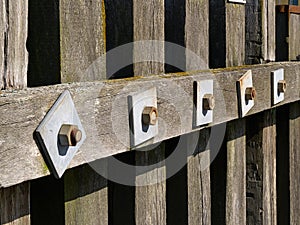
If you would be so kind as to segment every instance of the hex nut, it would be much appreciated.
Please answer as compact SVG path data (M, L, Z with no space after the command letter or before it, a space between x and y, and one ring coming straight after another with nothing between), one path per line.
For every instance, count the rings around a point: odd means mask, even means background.
M205 94L203 97L203 109L206 110L213 110L215 106L215 99L213 95L211 94Z
M63 124L65 125L62 125L60 130L59 133L59 141L60 145L65 146L75 146L80 142L82 137L82 132L78 129L79 128L75 125Z
M255 99L257 94L255 88L253 87L247 87L245 91L245 99L248 100L253 100Z
M143 124L148 125L155 125L157 122L158 116L158 112L156 107L151 106L147 106L143 109L142 116L142 120Z
M287 85L285 80L279 80L278 83L278 92L281 93L285 93L287 88Z

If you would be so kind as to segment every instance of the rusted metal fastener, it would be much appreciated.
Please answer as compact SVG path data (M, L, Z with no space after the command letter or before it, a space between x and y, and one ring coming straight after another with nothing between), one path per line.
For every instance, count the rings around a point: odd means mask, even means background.
M65 125L62 125L60 130L59 133L59 141L60 145L65 146L75 146L80 142L82 137L82 132L78 129L79 128L75 125L63 124Z
M245 91L245 99L248 100L253 100L255 99L257 94L255 88L253 87L247 87Z
M279 80L278 83L278 89L279 93L283 93L286 92L287 86L286 81L284 80Z
M211 94L205 94L203 97L203 109L206 110L213 110L215 106L215 99L213 95Z
M157 122L158 116L158 112L156 107L152 107L148 106L146 107L145 107L142 113L142 120L145 125L155 125Z

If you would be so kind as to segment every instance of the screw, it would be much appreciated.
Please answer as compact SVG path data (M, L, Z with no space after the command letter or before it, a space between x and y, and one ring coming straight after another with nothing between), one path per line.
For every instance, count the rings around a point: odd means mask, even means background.
M286 81L284 80L279 80L278 83L278 89L279 93L284 93L286 91L287 87Z
M206 110L213 110L215 106L215 99L213 95L211 94L205 94L203 97L203 109Z
M245 99L248 100L254 100L256 97L256 91L254 87L247 87L245 91Z
M75 146L80 142L82 137L82 133L78 128L76 125L63 124L65 125L62 125L60 130L59 133L59 141L62 146Z
M148 107L145 107L142 113L142 120L145 125L155 125L157 122L158 116L158 112L156 107L150 106L146 106Z

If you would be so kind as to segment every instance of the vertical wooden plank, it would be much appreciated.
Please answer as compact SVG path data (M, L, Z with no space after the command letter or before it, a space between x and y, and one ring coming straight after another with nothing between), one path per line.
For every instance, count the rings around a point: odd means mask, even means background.
M83 166L67 171L64 177L65 201L65 224L91 224L108 225L108 208L107 185L107 180L100 175L95 171L88 165L83 165ZM103 170L107 170L107 163L105 159L93 162L94 166L99 165Z
M164 0L153 0L145 1L133 0L133 19L134 41L155 40L164 41ZM146 76L150 74L162 74L164 71L164 64L152 61L134 64L134 74ZM148 46L142 45L139 49L139 53L134 47L134 61L138 61L141 55L146 55L151 59L159 58L161 62L164 62L164 48L156 45Z
M162 224L162 225L166 224L166 180L166 168L164 162L164 153L165 147L163 143L160 146L152 150L146 151L137 151L135 156L136 158L136 165L145 167L154 164L158 164L156 166L145 171L142 169L136 169L136 180L135 203L135 223L138 225L145 224L149 225ZM153 184L146 184L150 181Z
M299 184L300 176L300 172L299 165L300 155L299 151L300 141L300 101L290 105L289 136L290 134L289 140L290 156L289 154L290 160L290 177L289 175L290 181L290 224L298 224L300 220L299 210L300 210L299 200L300 196L300 182Z
M1 14L0 19L0 29L1 27L0 42L0 89L5 88L23 88L27 86L27 78L28 58L28 54L26 48L26 44L28 29L27 19L28 19L28 0L20 1L8 1L2 0L0 4L0 10Z
M226 16L226 67L229 67L243 65L245 60L245 5L241 4L226 3L226 12L225 10Z
M289 20L290 18L289 25L289 60L296 60L300 58L300 38L299 40L300 32L300 14L290 14Z
M233 224L239 225L240 224L246 224L246 135L245 137L246 129L245 119L241 119L236 121L229 123L227 129L227 171L226 194L226 224L230 225Z
M288 61L289 59L289 45L287 41L287 37L289 34L289 20L287 14L279 11L279 9L277 6L276 11L276 52L275 50L276 56L276 61Z
M97 59L103 54L105 53L105 17L104 0L98 0L93 1L85 0L79 1L75 0L60 0L60 38L61 42L60 46L61 72L61 82L89 81L102 79L106 79L105 66L105 59L102 65L98 65L94 68L95 70L88 75L83 72Z
M25 183L20 184L4 189L0 189L0 224L5 225L31 225L30 216L30 181Z
M276 180L276 129L275 125L276 119L276 115L275 110L271 110L256 115L250 118L247 122L247 223L252 224L277 224Z
M210 131L209 129L205 129L200 131L199 144L194 155L188 157L187 172L187 181L188 203L188 225L207 225L211 224L211 197L210 186L210 154L208 143Z
M189 50L195 53L201 58L202 62L198 62L199 64L199 69L208 69L209 47L209 37L208 32L209 34L209 1L205 0L198 1L192 0L186 0L186 8L185 31L185 47ZM191 68L191 65L189 65L189 61L187 61L187 69Z

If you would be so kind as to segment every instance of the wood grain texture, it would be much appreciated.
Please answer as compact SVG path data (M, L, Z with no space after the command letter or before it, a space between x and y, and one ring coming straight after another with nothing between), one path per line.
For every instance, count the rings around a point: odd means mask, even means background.
M240 119L235 121L228 124L227 129L227 170L226 193L226 224L246 224L246 135L246 124L244 119Z
M28 54L26 48L26 44L28 29L28 1L6 1L2 0L0 4L0 10L1 14L0 19L0 29L1 27L0 42L0 89L4 88L8 89L12 88L17 89L23 88L27 86L27 78L28 58Z
M185 47L192 51L200 57L202 61L198 62L201 68L196 69L208 69L209 47L209 35L208 37L209 29L209 1L205 0L198 1L192 0L186 0L186 7L185 30ZM191 70L193 66L188 64L187 66L187 70ZM188 61L187 59L187 63L191 63Z
M107 180L101 176L88 165L87 164L80 167L71 169L72 170L67 171L64 177L65 203L65 224L91 224L108 225L108 213ZM98 162L93 162L93 167L97 166L97 169L107 170L107 161L103 160L99 160Z
M133 0L133 41L142 41L153 40L164 41L164 14L164 0L153 0L145 1ZM148 62L142 62L134 64L134 76L144 76L156 74L160 74L164 73L164 46L156 45L148 45L142 44L137 48L135 43L133 53L134 62L138 62L142 58L148 58Z
M241 4L226 3L226 12L225 10L226 16L226 67L229 67L243 65L245 64L245 9L245 5Z
M136 173L135 202L135 224L140 225L146 224L144 225L166 224L166 169L164 161L165 145L161 144L160 146L152 150L142 151L137 151L135 155L135 159L136 165L141 167L137 167ZM150 166L147 170L146 166Z
M296 60L298 56L299 58L300 56L300 41L299 37L300 33L300 14L290 14L289 21L289 60Z
M210 184L210 154L208 143L210 133L208 128L200 132L199 141L199 145L193 155L188 156L187 169L187 181L188 203L188 225L207 225L211 224L211 197Z
M32 137L34 131L56 99L65 89L69 89L71 93L80 118L87 134L87 139L72 162L71 167L129 150L129 138L127 104L127 95L156 86L158 97L158 107L160 118L164 120L165 126L159 126L159 135L145 144L155 143L203 128L193 128L193 81L211 78L215 79L215 96L217 104L214 113L214 121L210 126L233 120L238 118L238 113L235 81L248 70L252 68L254 85L258 94L256 102L249 115L257 113L271 108L270 72L279 68L285 68L285 76L288 86L284 101L276 106L287 104L299 100L300 96L300 64L296 63L280 63L216 70L210 71L213 76L208 76L208 71L158 77L136 78L123 80L86 83L78 83L22 90L15 92L4 92L0 98L0 111L1 117L0 128L0 156L1 160L0 177L0 185L5 187L49 174L41 155Z
M31 225L30 214L30 182L25 183L21 184L4 189L0 189L0 224L5 225Z
M299 149L300 143L299 139L300 131L300 102L298 102L290 105L289 128L289 142L290 152L289 156L290 160L290 170L289 168L290 174L289 176L290 180L290 224L298 224L300 220L299 212L300 208L298 200L300 197L300 188L299 181L300 177L299 162L300 158Z
M90 1L88 0L62 0L60 3L60 37L61 42L60 46L61 72L61 81L65 82L86 81L106 79L105 64L105 60L103 60L101 66L92 68L88 76L84 73L95 60L105 53L105 12L103 0Z

